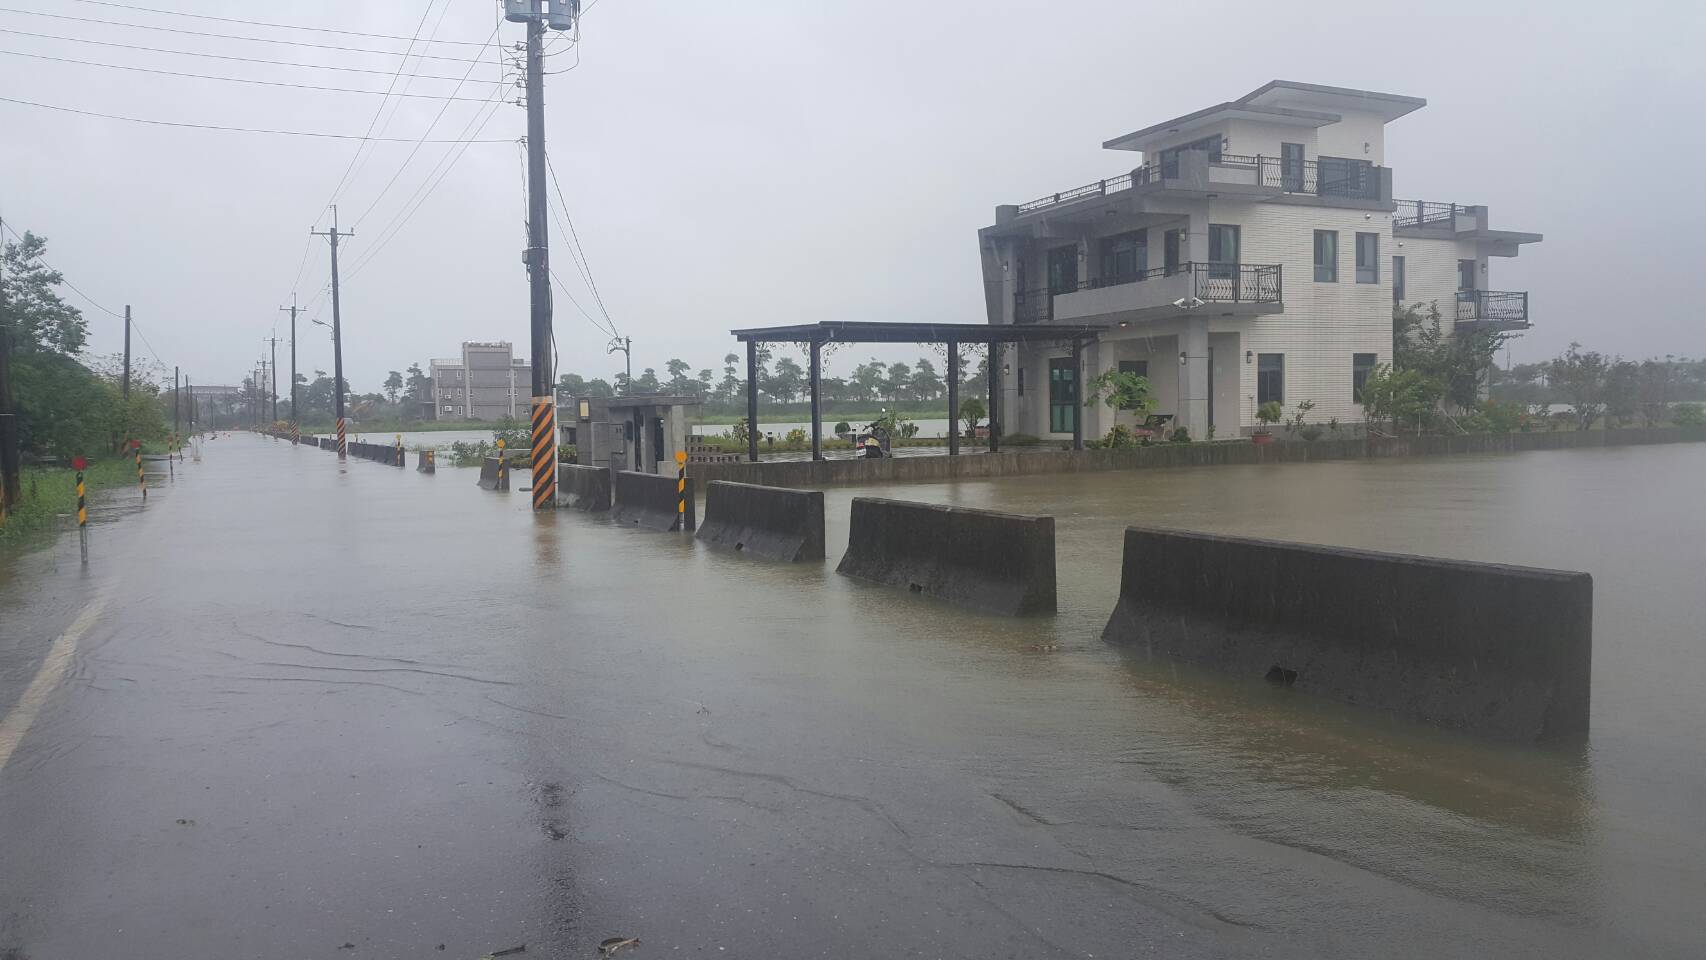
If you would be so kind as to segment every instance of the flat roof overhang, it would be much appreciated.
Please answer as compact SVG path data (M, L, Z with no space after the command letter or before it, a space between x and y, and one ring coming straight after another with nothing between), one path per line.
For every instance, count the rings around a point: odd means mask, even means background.
M1145 151L1158 141L1205 127L1226 119L1244 119L1309 127L1319 127L1338 122L1342 117L1338 114L1270 106L1252 105L1234 101L1222 103L1169 120L1105 141L1102 146L1107 149Z
M903 323L852 321L827 321L818 323L732 330L732 334L741 342L944 343L948 342L979 343L1057 342L1064 340L1093 340L1108 329L1104 324L1029 324Z

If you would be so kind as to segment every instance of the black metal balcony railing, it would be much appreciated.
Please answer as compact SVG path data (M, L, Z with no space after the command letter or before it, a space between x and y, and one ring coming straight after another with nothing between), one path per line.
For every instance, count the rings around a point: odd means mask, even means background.
M1323 161L1313 160L1289 161L1276 157L1223 154L1218 159L1210 161L1213 166L1249 171L1255 185L1279 189L1285 193L1373 200L1380 200L1379 177L1373 165L1358 161L1330 159Z
M1457 322L1487 321L1501 323L1528 324L1528 292L1469 290L1460 290L1457 295L1456 316Z
M1286 193L1374 200L1381 200L1379 178L1373 165L1351 160L1326 160L1285 161L1278 157L1221 154L1210 159L1211 166L1249 171L1254 185L1278 189ZM1161 183L1178 175L1178 158L1171 158L1167 164L1149 163L1123 175L1094 182L1019 204L1018 211L1023 214L1090 197L1107 195L1151 183Z
M1202 263L1189 262L1170 268L1164 267L1079 281L1072 289L1052 290L1045 288L1015 292L1015 323L1042 323L1052 319L1054 297L1083 290L1106 288L1189 274L1190 295L1205 302L1222 303L1278 303L1283 301L1282 267L1276 264L1261 265L1209 262Z
M1395 200L1394 227L1421 227L1438 226L1453 227L1457 214L1468 211L1468 206L1449 203L1403 200Z

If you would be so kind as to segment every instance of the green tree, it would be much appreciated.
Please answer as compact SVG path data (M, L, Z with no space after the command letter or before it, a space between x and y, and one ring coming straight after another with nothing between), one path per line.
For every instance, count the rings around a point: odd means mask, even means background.
M1606 382L1610 364L1601 353L1581 350L1579 342L1571 342L1565 352L1548 363L1548 379L1560 398L1572 406L1577 429L1587 431L1604 410L1606 398Z
M1118 415L1120 411L1129 411L1136 415L1140 415L1152 406L1151 387L1147 378L1136 374L1115 369L1104 371L1089 382L1090 389L1086 395L1090 403L1102 402L1114 412L1115 425L1118 426Z
M1407 427L1419 432L1432 425L1444 389L1439 382L1414 369L1398 369L1388 364L1378 364L1369 374L1359 399L1370 431L1378 431L1384 424L1394 435Z
M695 381L688 375L691 368L689 364L678 358L672 358L665 362L668 376L667 387L669 393L677 395L690 396L695 394Z
M1615 418L1618 426L1622 426L1633 420L1640 410L1640 387L1641 367L1633 362L1619 359L1611 363L1606 373L1605 386L1605 398L1607 421L1609 427L1611 418Z
M975 437L975 432L981 420L987 416L987 408L984 402L980 397L973 395L961 401L958 413L959 419L964 422L966 435Z
M774 374L760 382L765 392L775 400L786 403L791 401L801 393L806 375L799 363L789 357L782 357L776 361Z
M384 396L393 405L398 402L405 385L403 376L399 371L391 370L383 383Z
M888 367L888 375L884 385L887 398L892 401L898 401L909 396L910 392L912 373L910 366L903 362L895 362Z
M654 368L647 368L643 370L642 375L634 380L634 392L642 395L662 393L662 388Z
M945 387L942 379L929 359L921 357L917 362L909 384L911 397L917 400L931 400L942 394Z

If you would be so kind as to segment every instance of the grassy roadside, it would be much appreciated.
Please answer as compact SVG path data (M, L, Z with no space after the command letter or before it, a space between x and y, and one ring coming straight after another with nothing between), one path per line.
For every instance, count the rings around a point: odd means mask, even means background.
M18 549L57 529L57 515L76 513L75 471L67 467L24 466L21 471L22 502L10 512L0 533L0 549L9 550ZM100 489L136 483L134 459L110 455L90 462L85 474L85 488L91 494ZM145 453L159 453L165 448L163 444L145 445Z

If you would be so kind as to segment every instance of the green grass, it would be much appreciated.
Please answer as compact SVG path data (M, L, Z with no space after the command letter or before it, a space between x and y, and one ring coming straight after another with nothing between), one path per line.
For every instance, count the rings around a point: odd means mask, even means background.
M21 469L22 502L10 512L0 533L0 549L11 550L19 549L58 529L58 515L76 513L75 471L70 468L27 466ZM99 489L137 483L135 462L131 457L108 456L91 461L85 475L85 489L91 495ZM158 453L164 451L164 444L145 445L145 452Z

